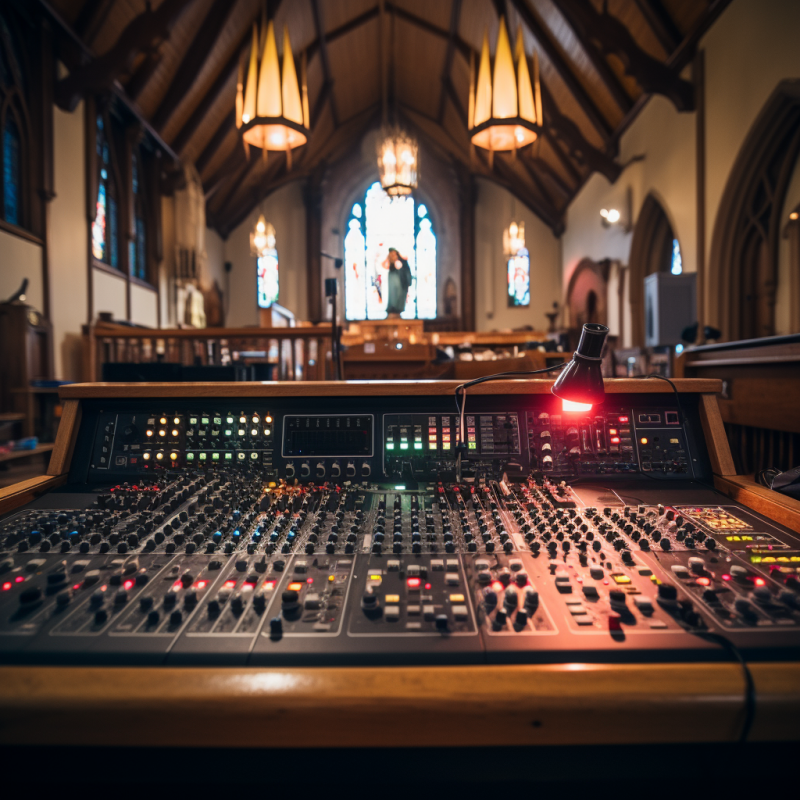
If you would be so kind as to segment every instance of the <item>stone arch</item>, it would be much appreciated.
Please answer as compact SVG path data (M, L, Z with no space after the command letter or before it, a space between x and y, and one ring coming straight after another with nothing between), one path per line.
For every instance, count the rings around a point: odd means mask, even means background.
M566 294L569 330L578 331L585 322L596 322L604 325L608 325L608 301L607 290L610 264L608 260L598 263L588 258L583 258L579 263L571 275Z

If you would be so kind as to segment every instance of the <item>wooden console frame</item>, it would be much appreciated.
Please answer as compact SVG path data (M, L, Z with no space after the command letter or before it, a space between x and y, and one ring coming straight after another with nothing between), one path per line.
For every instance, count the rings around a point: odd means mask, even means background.
M729 663L611 665L572 663L551 665L498 666L342 668L0 667L0 744L237 747L474 746L613 743L723 742L737 740L744 715L744 682L740 666ZM48 473L0 491L0 513L4 513L65 482L80 424L82 400L100 398L355 396L431 396L452 394L459 382L335 383L304 382L251 384L92 384L63 386L64 412ZM679 392L701 394L700 414L718 490L770 518L800 532L800 504L736 475L716 400L720 380L674 380ZM800 740L800 663L756 663L750 665L757 691L757 708L750 741ZM516 380L485 384L470 388L470 394L546 394L554 382ZM650 379L607 379L607 393L663 393L670 390L662 381ZM336 735L331 737L328 721L336 719Z

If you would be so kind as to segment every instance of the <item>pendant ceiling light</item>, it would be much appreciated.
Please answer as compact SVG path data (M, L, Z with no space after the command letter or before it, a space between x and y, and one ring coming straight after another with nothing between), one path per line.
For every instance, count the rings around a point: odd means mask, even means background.
M503 151L516 150L535 141L543 125L538 59L534 52L532 63L533 79L529 70L521 28L518 32L513 58L505 20L501 16L493 67L490 58L488 31L484 35L478 73L475 80L474 59L471 65L468 123L472 144L491 151Z
M383 123L378 140L377 150L380 184L390 196L407 196L418 186L418 143L415 137L402 128L398 122L398 114L395 106L394 113L395 121L393 125L389 125L387 90L388 78L386 74L386 66L381 59L381 67L383 114ZM395 104L398 96L397 85L397 59L393 59L394 83L394 92ZM392 49L394 51L394 14L392 14L392 29L391 33ZM383 4L381 4L381 29L383 24Z
M236 122L247 148L251 145L261 148L265 159L269 150L287 152L287 161L291 162L291 150L306 143L309 135L309 115L306 74L305 52L301 59L301 89L299 85L287 26L283 32L283 63L280 67L273 21L267 22L265 13L260 27L254 23L246 81L242 63L239 73L236 98Z
M265 217L262 213L259 217L254 230L250 235L251 254L257 257L263 257L276 248L276 233L272 224L266 222Z
M508 227L503 231L503 245L504 255L508 257L515 257L525 246L524 222L520 221L519 223L512 221Z

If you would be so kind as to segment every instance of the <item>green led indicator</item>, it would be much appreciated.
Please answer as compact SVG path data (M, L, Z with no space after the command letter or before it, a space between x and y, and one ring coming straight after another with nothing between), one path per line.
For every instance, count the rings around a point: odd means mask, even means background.
M227 418L226 416L226 422L227 424L231 424L234 422L234 418L232 416L228 416Z
M201 419L201 424L205 425L209 424L209 418L205 417L204 417L202 418Z
M250 453L251 460L257 460L259 456L258 452L254 452L256 451Z
M199 455L199 459L204 461L207 459L207 455L205 452L201 452Z
M219 461L220 459L220 454L216 452L214 453L212 453L212 460L215 461Z
M407 442L401 442L400 447L401 449L406 450L407 450L409 446Z
M223 422L222 421L221 417L215 417L214 416L213 421L215 425L219 425Z
M241 460L245 460L246 456L247 455L243 452L238 452L237 455L238 459Z
M469 441L468 446L470 450L475 450L477 447L477 443L475 442L470 442Z
M414 447L414 449L419 450L423 449L421 448L423 447L421 442L415 442Z
M393 450L395 446L394 443L395 442L387 442L386 444L386 448L389 450Z
M225 460L228 461L232 460L233 456L233 454L229 452L226 452L225 455Z
M195 457L194 454L195 453L187 453L186 456L186 460L189 461L193 461Z

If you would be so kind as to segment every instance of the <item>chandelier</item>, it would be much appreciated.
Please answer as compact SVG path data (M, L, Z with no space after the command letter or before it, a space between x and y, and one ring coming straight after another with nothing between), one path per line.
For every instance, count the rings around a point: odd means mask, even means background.
M241 63L237 82L236 105L236 123L242 134L246 149L251 145L261 148L265 160L269 150L286 152L287 162L291 166L291 150L306 143L309 135L309 116L305 56L301 60L301 73L302 95L300 90L287 26L283 28L283 64L280 68L273 21L267 24L264 16L260 28L254 23L248 70L245 82Z
M402 196L410 194L417 186L418 180L418 144L416 139L398 126L383 128L378 145L378 166L381 185L390 196Z
M264 215L262 213L259 217L254 230L250 235L250 240L251 254L257 257L263 257L275 249L276 241L276 233L272 224L266 222Z
M488 33L484 33L481 55L476 84L474 70L474 60L471 65L468 122L472 144L491 151L516 150L535 141L543 125L541 95L537 54L533 55L533 81L531 78L521 30L517 33L516 48L513 58L505 20L501 16L493 68L491 64Z
M504 255L508 257L515 257L525 246L524 222L516 222L512 221L508 227L503 231L503 247Z

